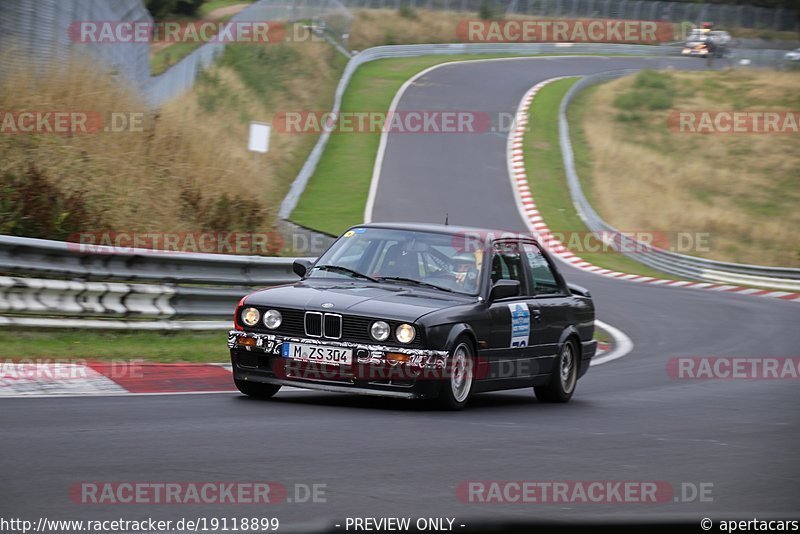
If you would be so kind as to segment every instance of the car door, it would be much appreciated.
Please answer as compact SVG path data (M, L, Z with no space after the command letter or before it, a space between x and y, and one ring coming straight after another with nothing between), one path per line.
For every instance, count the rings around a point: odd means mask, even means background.
M570 296L562 278L553 267L547 257L535 242L523 242L521 245L526 264L527 290L530 301L533 330L537 344L537 360L541 374L549 374L559 347L560 336L573 321Z
M490 351L484 352L489 355L490 376L493 381L503 382L532 376L535 364L537 339L532 338L530 298L527 286L528 280L526 276L525 264L519 240L504 240L494 242L491 249L492 254L490 275L492 284L502 279L520 281L520 295L492 301L488 306L491 320L491 332L489 342Z

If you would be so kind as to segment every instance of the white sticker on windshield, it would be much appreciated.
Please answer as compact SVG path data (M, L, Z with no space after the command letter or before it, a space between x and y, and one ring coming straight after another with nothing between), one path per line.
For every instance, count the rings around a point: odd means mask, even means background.
M526 304L520 303L512 303L508 304L511 315L511 324L512 328L511 335L511 347L515 348L527 347L530 333L530 313Z

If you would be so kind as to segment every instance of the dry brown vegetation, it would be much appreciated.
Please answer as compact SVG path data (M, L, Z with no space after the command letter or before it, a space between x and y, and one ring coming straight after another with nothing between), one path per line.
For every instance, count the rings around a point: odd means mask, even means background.
M800 266L800 134L703 134L673 133L667 126L667 115L672 110L800 110L800 73L746 70L721 72L646 74L638 80L635 76L613 81L587 93L575 105L585 107L581 113L581 124L590 149L591 171L589 190L598 212L615 227L628 230L661 230L669 232L709 232L711 250L691 253L719 260L768 265Z
M350 35L350 44L353 49L360 50L373 46L395 44L440 43L451 43L458 42L456 32L457 24L461 21L468 18L475 18L475 14L455 12L427 10L422 9L398 11L389 9L363 9L355 11L355 18Z
M321 43L297 43L266 46L250 45L231 46L219 65L203 74L193 90L153 114L142 101L90 65L77 62L42 77L19 71L0 82L0 109L23 111L147 112L143 131L73 135L0 135L0 233L62 239L75 232L100 231L172 232L201 231L265 231L272 228L274 211L317 138L314 134L287 136L273 132L270 154L256 156L247 150L248 127L250 120L269 121L278 109L329 109L342 62L328 45Z

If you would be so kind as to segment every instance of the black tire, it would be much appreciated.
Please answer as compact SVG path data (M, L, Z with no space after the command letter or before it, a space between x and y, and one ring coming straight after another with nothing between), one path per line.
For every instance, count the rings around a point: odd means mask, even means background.
M280 385L267 384L263 383L240 380L235 379L234 381L237 388L241 393L254 398L267 399L272 397L281 389Z
M474 382L475 368L474 348L470 340L465 336L459 336L451 349L448 361L449 366L446 379L441 382L441 388L437 400L437 404L440 409L454 411L463 409L467 404L471 396Z
M554 365L550 383L544 386L535 386L534 391L537 398L540 402L557 403L564 403L569 401L574 393L576 387L579 362L579 355L575 344L573 340L568 340L562 347L558 355L554 361Z

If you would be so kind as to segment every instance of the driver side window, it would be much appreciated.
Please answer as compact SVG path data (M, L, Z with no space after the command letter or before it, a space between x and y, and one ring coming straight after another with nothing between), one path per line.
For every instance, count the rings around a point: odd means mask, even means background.
M533 244L525 243L523 247L530 271L530 295L561 294L561 289L556 276L539 248Z

